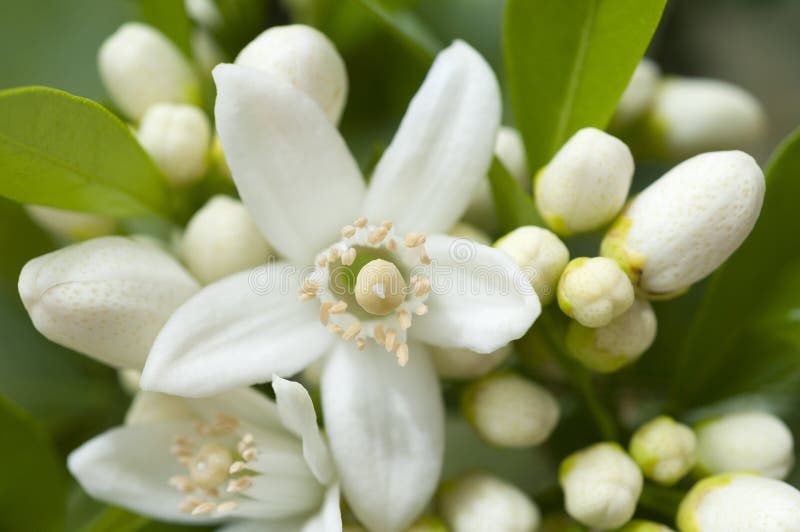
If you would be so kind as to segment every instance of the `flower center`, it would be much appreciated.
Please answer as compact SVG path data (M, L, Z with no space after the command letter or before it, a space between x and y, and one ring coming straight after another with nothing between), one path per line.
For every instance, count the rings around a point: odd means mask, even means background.
M367 338L371 339L390 352L394 352L400 365L405 365L408 360L407 330L412 326L412 315L424 315L428 309L424 303L430 291L430 260L425 249L425 234L409 233L403 238L396 236L391 222L384 221L378 225L370 225L364 217L341 229L342 239L317 255L313 272L304 279L299 292L301 301L317 300L320 305L320 321L333 333L348 341L355 340L358 350L364 349Z

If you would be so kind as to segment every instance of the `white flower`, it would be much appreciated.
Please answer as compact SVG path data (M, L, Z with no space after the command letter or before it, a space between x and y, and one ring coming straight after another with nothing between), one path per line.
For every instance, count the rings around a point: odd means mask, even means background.
M656 94L661 73L657 64L645 56L637 66L618 104L611 122L615 128L622 128L634 122L645 114L649 109Z
M482 439L493 445L500 447L529 447L541 444L548 438L556 426L560 415L560 409L557 401L547 389L527 379L512 373L498 373L484 378L470 385L464 392L462 403L464 415Z
M223 195L217 195L210 199L203 208L197 211L187 225L181 241L181 255L190 271L204 284L218 280L226 276L264 264L270 255L271 249L256 226L253 218L240 201Z
M116 105L128 116L135 120L139 120L150 106L157 103L199 103L200 97L199 83L188 61L176 47L163 35L155 29L145 24L132 22L124 24L102 44L98 57L98 62L101 79Z
M478 353L462 348L442 348L429 346L429 354L438 375L443 379L456 380L469 380L483 376L499 366L508 359L514 349L510 344L489 353Z
M145 392L137 396L125 426L114 428L87 442L68 456L68 467L84 489L95 498L162 520L195 524L209 524L227 521L267 529L281 525L287 530L329 532L342 531L338 486L328 448L317 426L313 405L307 392L299 384L276 377L273 383L277 404L253 390L239 389L206 399L184 399Z
M569 260L569 251L565 244L554 234L546 229L534 226L524 226L516 229L496 241L494 246L508 254L527 276L543 305L549 304L555 296L557 283Z
M196 181L204 175L208 162L211 138L211 129L207 116L198 108L191 105L162 103L153 105L144 113L137 135L140 143L172 185L185 185Z
M696 459L695 451L697 446L697 440L691 428L676 421L666 416L659 416L638 428L632 437L629 445L630 455L637 463L647 477L660 484L671 485L675 483L691 470L695 463Z
M731 473L707 478L697 483L683 500L679 508L677 519L678 528L683 532L783 532L800 530L800 491L786 483L773 479L746 474Z
M559 307L566 314L587 327L601 327L607 325L615 318L620 316L630 308L634 301L634 290L624 271L613 261L604 257L585 258L587 257L572 259L564 270L559 281L557 293Z
M727 82L717 80L674 77L662 81L656 90L648 120L659 149L669 156L676 158L686 157L705 151L740 149L747 150L754 148L764 135L766 122L765 113L759 102L750 94L743 89Z
M99 237L113 233L116 227L116 222L112 217L88 213L71 211L35 205L26 205L25 208L30 217L39 225L49 232L59 237L70 240L81 240Z
M657 320L651 304L646 300L636 298L628 310L610 321L607 325L595 328L587 327L576 321L571 321L568 327L565 341L568 352L585 366L594 371L605 373L613 372L637 360L652 344L655 339L657 330Z
M768 412L747 411L729 414L702 422L695 428L698 440L698 468L706 474L714 474L748 470L771 478L782 479L788 475L794 464L794 446L792 433L783 421Z
M643 485L642 474L635 462L617 444L607 443L599 443L571 455L562 462L559 473L559 478L565 497L566 512L573 518L588 526L606 529L621 527L633 516Z
M681 163L649 186L632 201L608 232L602 243L601 254L616 260L642 292L652 297L668 297L681 293L693 283L707 276L726 260L747 237L755 223L762 205L765 189L764 175L753 158L742 151L704 153Z
M241 50L235 60L237 65L256 69L292 85L303 92L319 105L332 124L337 124L345 106L348 89L348 80L344 62L327 36L310 26L296 24L270 28L262 33Z
M443 448L443 405L437 378L423 343L489 353L524 334L540 312L539 300L511 259L496 249L441 235L457 221L469 200L469 190L488 170L500 115L500 98L496 79L483 59L467 45L458 41L439 55L366 188L359 170L340 136L317 104L304 92L263 72L235 65L221 65L214 70L217 84L216 124L239 194L265 238L286 261L273 263L254 271L235 274L208 286L175 312L156 340L142 378L143 388L180 395L198 396L296 373L324 354L331 353L322 373L322 400L333 453L345 492L356 516L369 528L388 531L404 528L421 511L435 489Z
M453 532L535 532L540 527L540 512L536 504L521 490L512 484L489 474L481 473L472 473L445 482L440 490L438 507L440 512Z
M634 162L630 150L622 141L596 128L584 128L575 133L561 148L549 163L538 172L535 178L535 198L538 209L547 224L557 233L565 236L598 229L613 220L625 203L634 172Z

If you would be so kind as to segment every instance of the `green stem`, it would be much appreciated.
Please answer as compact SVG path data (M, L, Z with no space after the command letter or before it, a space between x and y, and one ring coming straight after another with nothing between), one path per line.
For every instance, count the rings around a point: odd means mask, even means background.
M646 483L643 488L642 493L639 499L639 505L660 515L673 521L676 516L678 508L686 493L679 489L660 486L648 483Z

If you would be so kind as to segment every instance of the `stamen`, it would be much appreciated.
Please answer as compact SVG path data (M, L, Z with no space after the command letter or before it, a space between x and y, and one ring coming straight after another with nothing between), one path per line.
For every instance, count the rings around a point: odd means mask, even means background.
M362 217L357 219L357 220L353 222L353 225L358 228L363 228L367 225L368 221L366 218Z
M330 316L330 311L333 303L329 301L321 303L320 310L319 319L322 324L327 326L329 322Z
M389 230L382 226L377 228L372 232L368 238L369 244L375 245L382 241L387 235Z
M169 478L168 483L170 486L181 492L185 493L189 493L194 490L194 486L189 478L185 476L178 475Z
M425 265L429 265L431 262L431 260L426 251L424 247L420 247L420 262Z
M317 261L317 265L322 268L326 266L328 261L327 256L323 255L319 257L319 259Z
M349 238L355 235L356 231L356 228L352 225L345 225L341 230L341 234L343 238Z
M343 339L348 341L354 338L361 330L361 324L358 320L349 326L345 331L342 336Z
M406 247L410 248L414 248L421 245L425 243L426 239L426 235L422 233L412 233L414 232L406 234L404 241Z
M216 505L212 502L202 502L194 508L191 512L192 515L205 515L209 514L214 511Z
M388 220L383 220L380 225L388 231L392 229L393 228L393 224L392 222Z
M236 461L230 466L229 470L229 474L236 474L246 469L246 465L244 462L240 461Z
M375 339L380 345L384 345L386 338L384 330L382 325L377 325L374 330L373 335Z
M397 248L397 242L394 238L387 240L386 245L387 249L391 251L395 251Z
M360 351L364 350L365 348L365 342L364 338L358 337L360 338L356 338L357 349Z
M194 497L187 497L179 506L179 510L184 513L191 513L197 506L203 502L203 501Z
M257 449L254 447L250 447L240 454L245 461L249 462L254 460L257 456Z
M335 247L331 247L328 252L328 261L332 263L337 261L339 259L340 253L339 249Z
M389 328L386 333L385 348L388 353L394 351L397 346L397 331L393 328Z
M227 488L227 493L239 493L247 489L252 485L252 481L247 477L241 477L243 478L236 479L229 481Z
M420 304L414 311L416 315L420 316L425 315L428 311L428 306L424 304Z
M412 283L414 295L418 297L424 296L430 292L430 282L428 278L422 275L418 275L411 278Z
M397 347L396 354L397 360L399 366L403 367L407 364L409 357L409 352L407 344L402 344Z
M343 331L344 329L341 327L333 323L328 326L328 330L332 333L336 335L340 335Z
M348 306L346 302L342 301L338 301L337 303L333 305L330 309L330 313L333 314L339 314L345 312Z
M227 501L218 505L217 510L218 513L226 513L232 511L238 507L238 503L234 501Z
M349 248L342 256L341 260L343 265L348 266L352 265L356 259L357 253L355 248Z
M395 314L398 320L402 329L405 330L411 327L411 319L408 311L403 310Z

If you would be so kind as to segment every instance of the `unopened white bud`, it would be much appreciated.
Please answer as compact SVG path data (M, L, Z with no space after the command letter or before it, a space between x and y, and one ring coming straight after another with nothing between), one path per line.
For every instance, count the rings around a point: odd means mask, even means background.
M459 238L464 238L483 245L491 246L492 242L490 236L482 230L468 223L463 222L459 222L452 227L446 234Z
M50 233L58 237L69 240L83 240L111 234L116 230L116 222L113 218L106 216L65 210L41 206L28 205L25 208L30 217L40 226Z
M444 482L440 490L438 500L439 511L453 532L483 532L489 530L499 532L535 532L539 528L540 512L536 504L521 490L514 485L492 475L481 473L472 473Z
M149 108L142 119L138 134L139 142L151 157L170 183L174 185L182 185L194 182L203 176L207 168L211 138L211 129L207 116L198 108L190 105L174 104L156 104Z
M566 343L568 353L589 369L603 373L613 372L637 360L652 344L656 336L657 328L657 319L650 303L642 299L635 299L630 308L605 326L594 328L587 327L576 321L571 322L567 330Z
M671 528L665 525L651 521L637 519L630 522L624 526L614 531L616 532L675 532Z
M753 228L763 203L765 184L763 172L751 156L738 151L708 153L696 156L678 165L649 186L632 201L605 236L601 248L601 254L616 260L642 292L651 297L670 297L680 294L692 284L710 274L736 250Z
M543 218L554 231L564 236L598 229L613 220L625 203L634 172L634 162L630 150L622 141L598 129L584 128L575 133L562 147L549 163L537 173L535 180L535 198L538 209Z
M569 251L565 244L554 234L549 230L534 226L524 226L516 229L499 239L494 246L508 254L516 263L527 277L543 305L549 304L555 296L557 283L569 260Z
M782 479L787 476L794 464L794 447L792 433L783 421L770 413L753 411L729 414L700 423L696 428L698 443L698 470L705 474L714 474L739 471L752 471L771 478Z
M800 530L800 491L788 484L778 480L742 473L730 473L707 478L697 483L682 501L677 514L677 524L680 532L780 532Z
M643 58L636 68L618 104L611 124L616 128L622 128L634 122L647 113L656 93L661 73L657 63L647 58Z
M547 389L527 379L512 373L500 373L483 378L470 385L464 392L462 403L464 415L481 438L487 442L498 447L531 447L542 443L550 436L558 421L561 412L558 403Z
M115 367L141 368L157 334L175 309L198 290L198 285L175 259L157 247L122 237L102 237L66 247L31 260L21 270L18 286L20 297L37 330L50 340L95 358Z
M141 371L134 369L119 369L117 372L118 381L123 391L132 396L135 396L140 390Z
M265 264L271 252L270 246L264 239L250 214L240 201L223 195L217 195L210 199L205 206L198 210L187 225L181 244L181 255L190 270L202 283L207 284L232 274Z
M582 257L571 260L562 274L558 284L558 303L563 312L585 326L595 328L607 325L615 318L620 316L632 306L635 298L632 284L620 267L613 261L604 257L586 258Z
M431 359L439 376L444 379L457 381L474 379L485 375L500 366L512 354L513 347L509 344L493 352L484 354L461 348L445 348L432 346L428 347Z
M660 484L669 486L674 484L690 471L695 464L697 441L694 433L690 427L679 423L667 416L659 416L638 428L632 437L629 446L630 455L640 467L646 477Z
M191 47L194 60L202 73L206 75L210 75L214 67L219 64L225 62L225 54L214 37L210 30L198 28L192 32L191 39Z
M587 526L608 529L620 527L629 521L634 514L643 485L642 473L636 464L619 445L611 443L599 443L572 454L563 461L559 471L559 481L564 492L566 511L572 517Z
M270 28L262 33L240 51L235 61L236 64L263 71L294 86L312 98L320 107L332 123L338 123L345 105L348 89L348 80L344 62L333 44L324 34L309 26L297 24Z
M745 90L727 82L708 79L690 79L677 77L667 79L661 82L654 97L648 122L657 148L670 158L682 158L706 151L739 149L748 150L754 148L765 134L765 113L759 102Z
M100 75L105 86L115 103L126 115L135 120L139 120L149 107L157 103L200 103L199 83L188 61L169 39L152 27L141 23L130 22L123 25L101 45L98 58Z
M218 28L223 22L222 14L214 0L184 0L185 8L188 15L195 23L206 28Z

